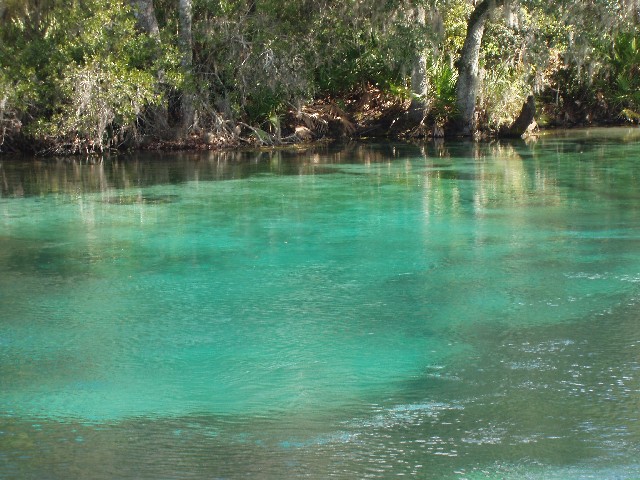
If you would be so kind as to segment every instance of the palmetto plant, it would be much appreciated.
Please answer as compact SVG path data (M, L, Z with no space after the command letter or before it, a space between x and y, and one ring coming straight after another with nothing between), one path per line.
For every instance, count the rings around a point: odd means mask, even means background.
M630 110L637 113L640 108L640 35L633 33L622 33L616 38L612 48L612 52L610 62L610 80L611 96L616 102L618 110Z
M451 66L449 62L443 59L434 59L428 68L427 73L429 79L431 101L429 113L439 125L445 123L455 112L457 71Z

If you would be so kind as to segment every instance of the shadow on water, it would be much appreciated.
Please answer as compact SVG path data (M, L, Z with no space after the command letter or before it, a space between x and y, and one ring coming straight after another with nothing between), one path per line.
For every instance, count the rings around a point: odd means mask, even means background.
M59 193L71 194L97 192L202 181L236 180L263 175L320 175L341 172L330 165L346 162L371 163L388 162L412 150L413 146L406 144L366 144L351 142L342 145L314 147L307 150L237 151L186 153L143 153L132 155L112 156L101 159L56 158L52 159L2 157L0 165L0 197L25 197ZM125 197L115 203L132 203L136 201L135 197ZM154 203L154 198L142 198L141 202Z
M8 478L246 478L387 478L398 475L417 475L435 479L456 478L556 479L579 478L634 478L640 467L633 463L640 453L640 420L638 416L638 382L640 333L636 308L622 307L613 312L565 324L517 328L486 323L461 327L450 333L453 342L458 337L472 346L474 354L448 365L430 368L381 404L372 404L366 417L359 411L341 410L336 422L334 412L311 414L296 411L258 417L195 415L171 418L133 418L106 424L69 423L2 418L0 437Z
M0 198L25 197L53 194L73 194L140 188L189 182L244 179L252 176L273 175L316 175L346 173L337 166L346 162L365 165L387 163L398 159L422 157L429 160L432 169L436 169L440 177L452 180L476 179L479 172L477 163L489 158L502 157L506 153L529 163L544 155L547 160L550 154L563 155L563 163L545 165L545 169L554 168L563 169L568 162L573 169L578 162L586 164L578 168L603 169L617 159L608 156L607 146L618 144L632 144L640 135L637 129L629 129L556 132L536 140L506 140L491 143L430 141L423 144L350 142L330 146L312 147L305 150L245 151L182 153L144 153L106 157L98 161L94 159L62 158L46 159L3 156L0 163ZM167 201L170 197L137 199L129 195L109 197L104 201L128 204L136 202L156 203ZM476 164L471 168L459 168L470 161ZM541 165L527 165L526 169L539 168Z
M179 200L179 196L170 194L166 195L150 194L136 194L138 195L133 195L111 196L107 197L102 200L103 203L112 204L125 205L146 204L157 205L174 203Z

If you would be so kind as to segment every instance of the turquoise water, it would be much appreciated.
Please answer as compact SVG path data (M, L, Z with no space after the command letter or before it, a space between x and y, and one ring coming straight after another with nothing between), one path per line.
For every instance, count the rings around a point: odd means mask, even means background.
M402 475L424 478L640 478L640 424L640 129L615 129L550 135L534 143L359 144L297 152L155 155L106 159L99 164L83 160L0 160L0 478L390 478Z

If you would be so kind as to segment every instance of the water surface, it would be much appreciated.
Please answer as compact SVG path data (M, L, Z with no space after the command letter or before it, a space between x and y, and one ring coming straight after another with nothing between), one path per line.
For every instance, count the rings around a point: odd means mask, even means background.
M0 477L16 478L390 478L401 475L431 478L633 478L640 476L640 326L637 310L640 294L640 129L617 129L544 136L537 143L359 144L297 152L155 155L88 160L0 160Z

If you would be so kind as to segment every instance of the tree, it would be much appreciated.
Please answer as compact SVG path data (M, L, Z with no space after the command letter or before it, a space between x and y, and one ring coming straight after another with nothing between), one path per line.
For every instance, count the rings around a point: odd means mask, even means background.
M411 89L412 99L410 107L410 115L416 120L421 121L425 115L427 109L426 100L429 90L429 84L427 74L427 59L423 49L418 48L414 58L411 73ZM424 5L419 5L415 7L415 21L419 28L424 28L426 24L426 13Z
M480 79L479 74L479 63L480 51L486 23L494 9L503 5L505 0L482 0L474 9L467 23L467 32L460 56L457 62L458 76L456 87L456 106L458 110L457 128L463 136L471 136L476 130L477 125L476 118L476 104Z
M545 86L555 85L556 113L564 114L577 103L571 94L579 89L587 96L602 91L611 109L638 109L636 44L639 0L591 0L550 2L541 0L387 0L380 2L357 0L259 0L0 0L0 136L5 135L5 151L13 140L28 148L41 148L44 143L69 145L78 138L98 149L124 145L122 138L141 140L144 136L171 141L196 129L235 141L247 131L280 132L282 119L302 118L304 105L321 96L346 113L351 108L389 108L378 100L393 95L394 108L406 108L411 97L410 118L429 121L414 131L426 134L431 124L440 134L447 121L461 135L472 135L478 130L499 132L512 123L528 95L544 93ZM395 128L406 128L404 122L394 122ZM563 107L560 86L567 100ZM535 105L529 101L529 117ZM371 94L375 87L382 95Z
M521 8L534 17L538 16L557 25L570 36L569 42L576 60L580 61L587 56L595 40L602 41L604 37L609 37L620 28L637 22L639 9L638 0L597 0L550 2L539 0L481 0L474 8L468 20L464 43L456 63L458 74L456 89L456 103L457 111L456 126L458 133L464 136L473 135L477 129L476 106L481 79L479 64L481 48L486 25L498 8L505 7L510 13ZM536 40L537 31L531 31L529 37L529 42Z
M194 118L194 99L192 91L193 69L193 52L192 29L192 0L179 0L179 34L178 38L181 61L181 65L187 80L186 85L182 92L181 103L181 116L182 130L185 131L193 126Z

